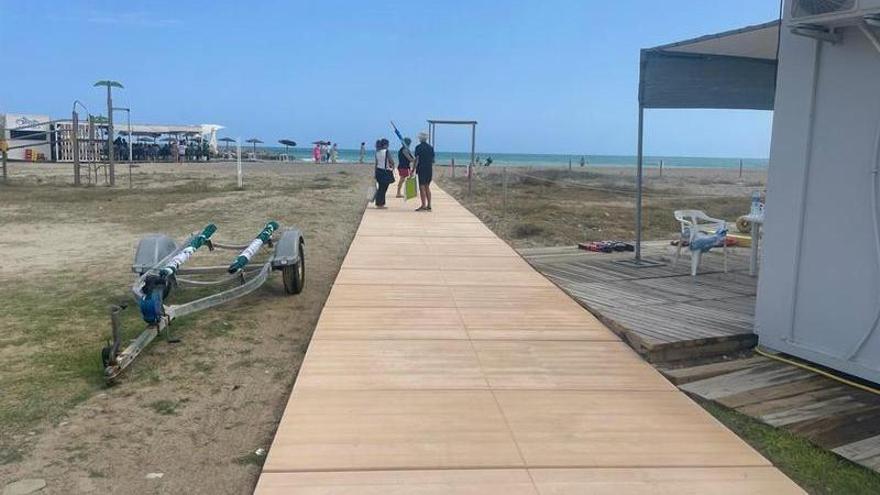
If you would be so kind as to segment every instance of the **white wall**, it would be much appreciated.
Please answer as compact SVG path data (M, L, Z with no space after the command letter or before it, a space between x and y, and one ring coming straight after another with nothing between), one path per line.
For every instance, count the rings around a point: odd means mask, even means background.
M812 39L796 36L782 29L779 71L770 160L764 245L756 312L756 329L761 345L800 357L880 383L880 331L871 337L859 354L849 356L871 327L880 305L880 264L875 247L875 227L871 209L877 134L880 130L880 55L856 27L844 28L842 44L818 43ZM811 105L814 76L816 93L815 105Z

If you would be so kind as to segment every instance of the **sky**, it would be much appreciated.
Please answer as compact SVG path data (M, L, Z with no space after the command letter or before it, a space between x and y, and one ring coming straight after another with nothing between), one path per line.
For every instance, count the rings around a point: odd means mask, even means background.
M348 149L392 135L389 119L410 136L426 128L425 119L477 119L477 152L495 152L633 155L636 142L639 49L776 19L779 10L777 0L706 1L584 0L288 1L94 1L0 0L0 112L45 114L57 118L69 117L72 102L78 98L94 113L107 113L103 92L91 84L100 79L114 79L126 86L114 94L114 106L130 106L135 123L224 125L221 135L243 138L257 137L270 144L285 137L303 143L327 138ZM743 157L766 157L769 152L771 112L694 110L650 110L646 112L645 153L651 155ZM443 127L437 133L438 150L454 151L468 149L470 129Z

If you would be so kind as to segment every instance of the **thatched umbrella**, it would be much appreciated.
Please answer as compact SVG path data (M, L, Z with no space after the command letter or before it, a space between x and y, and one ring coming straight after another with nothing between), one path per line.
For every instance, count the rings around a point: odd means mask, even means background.
M217 140L226 143L226 147L225 148L227 152L229 149L229 143L237 141L235 139L228 137L224 137Z
M253 145L253 149L254 155L256 158L256 144L263 144L264 142L257 138L251 138L246 140L247 143L252 143Z
M285 154L287 154L289 146L290 147L294 147L298 144L295 141L286 139L282 139L278 141L279 143L285 146Z

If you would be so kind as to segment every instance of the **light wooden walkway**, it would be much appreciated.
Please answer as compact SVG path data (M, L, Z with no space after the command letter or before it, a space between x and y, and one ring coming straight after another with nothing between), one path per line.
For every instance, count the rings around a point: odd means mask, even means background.
M533 269L477 219L442 191L436 190L434 213L414 213L414 204L391 199L389 209L367 211L326 304L269 453L256 492L260 494L520 494L801 493L799 488L679 391L579 305Z

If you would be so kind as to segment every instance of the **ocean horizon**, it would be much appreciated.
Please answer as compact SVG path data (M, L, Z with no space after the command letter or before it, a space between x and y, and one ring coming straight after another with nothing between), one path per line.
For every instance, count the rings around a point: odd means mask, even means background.
M568 167L570 159L573 167L579 167L580 158L583 156L588 166L636 167L636 155L597 155L589 154L581 155L567 154L503 153L488 152L476 154L483 164L487 158L492 157L492 166L549 167ZM677 168L739 168L741 159L743 169L764 169L768 167L769 158L712 157L677 156L644 156L643 165L650 168L659 167L661 160L664 167ZM470 152L455 152L437 151L437 163L448 164L454 157L456 164L465 165L470 161ZM359 149L339 149L338 163L357 163L359 159ZM287 153L302 161L312 161L312 148L297 147L288 149ZM280 146L264 146L257 149L267 152L281 154L285 153L285 148ZM371 160L373 149L367 148L366 160ZM251 148L242 146L242 151L246 153Z

